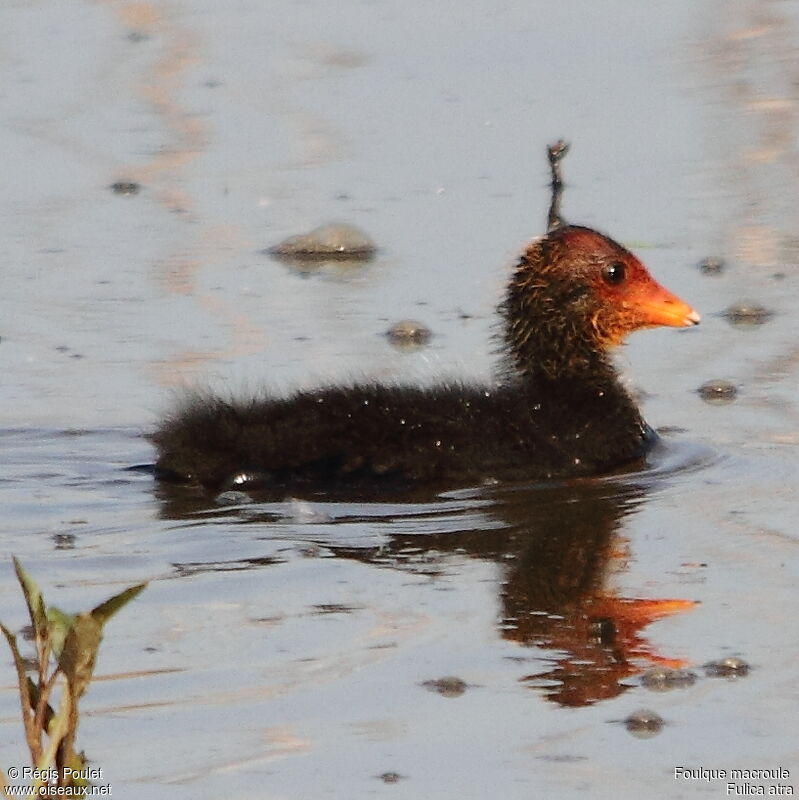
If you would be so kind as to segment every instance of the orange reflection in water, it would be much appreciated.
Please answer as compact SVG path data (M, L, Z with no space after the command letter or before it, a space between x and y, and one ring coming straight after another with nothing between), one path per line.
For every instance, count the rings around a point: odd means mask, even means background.
M566 615L537 615L537 624L521 624L504 632L507 639L558 651L552 668L544 672L526 676L521 679L533 687L542 689L547 698L566 706L582 706L617 696L626 689L623 681L653 666L675 669L687 666L683 660L658 653L643 635L643 630L656 620L692 609L697 604L692 601L679 599L644 599L600 595L586 599L586 604Z

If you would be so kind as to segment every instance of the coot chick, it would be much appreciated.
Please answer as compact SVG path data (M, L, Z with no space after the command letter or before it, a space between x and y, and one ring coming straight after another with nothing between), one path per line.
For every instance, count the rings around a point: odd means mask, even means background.
M241 400L201 394L189 397L151 436L158 450L156 472L160 477L215 488L254 483L277 492L330 491L363 487L403 487L418 483L434 486L474 485L489 479L544 479L591 475L607 471L641 458L656 437L619 381L609 353L630 331L653 326L691 326L699 323L699 314L654 281L636 256L608 237L587 227L560 225L530 243L518 262L499 310L505 374L497 383L483 386L450 382L427 387L358 383L300 391L286 397L260 396Z

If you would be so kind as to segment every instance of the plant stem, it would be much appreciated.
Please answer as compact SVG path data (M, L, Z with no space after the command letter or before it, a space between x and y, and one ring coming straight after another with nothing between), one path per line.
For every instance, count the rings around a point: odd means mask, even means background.
M560 161L568 153L569 145L565 140L559 140L547 147L551 176L551 199L548 217L548 233L565 225L560 212L560 207L563 185L560 169Z

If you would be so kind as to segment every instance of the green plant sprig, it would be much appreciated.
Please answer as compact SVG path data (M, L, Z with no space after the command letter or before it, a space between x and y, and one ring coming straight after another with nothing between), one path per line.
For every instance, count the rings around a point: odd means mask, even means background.
M26 741L36 775L49 775L54 767L58 775L54 787L86 785L86 781L72 776L86 765L85 755L74 750L79 718L79 701L91 681L104 626L113 615L138 595L147 586L146 582L131 586L87 612L70 615L53 606L47 608L39 587L24 570L17 559L13 558L14 569L27 605L35 641L36 661L31 678L19 649L16 635L0 622L0 628L11 650L17 675L21 711ZM57 683L61 686L58 710L54 711L49 701ZM37 792L48 783L48 778L36 777L32 789ZM0 770L0 788L8 799L5 771Z

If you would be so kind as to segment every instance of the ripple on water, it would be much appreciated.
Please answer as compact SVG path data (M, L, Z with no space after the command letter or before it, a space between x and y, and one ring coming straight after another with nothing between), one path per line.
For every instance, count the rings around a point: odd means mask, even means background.
M268 538L331 543L351 547L377 547L389 535L444 536L498 530L508 527L501 514L502 507L534 509L539 517L548 508L555 513L562 504L601 496L617 500L621 507L636 502L641 492L649 493L669 484L674 477L706 469L721 460L720 454L704 445L667 436L658 441L643 463L602 476L551 482L502 482L435 493L423 489L379 503L373 499L331 500L320 497L311 498L263 499L257 491L227 491L215 498L202 490L167 484L155 484L162 517L195 527L246 524L268 524Z
M646 498L681 475L699 471L719 460L718 453L667 435L642 465L608 476L547 484L496 484L389 502L333 501L301 498L264 502L254 493L228 491L220 505L208 494L156 484L146 470L127 467L152 458L151 446L132 429L75 432L19 431L2 433L8 458L0 469L3 497L31 495L34 490L47 502L28 506L11 520L27 533L15 539L14 549L46 587L57 574L61 585L52 598L69 609L85 607L86 584L152 579L149 589L127 618L121 614L116 633L142 639L149 648L146 664L168 670L195 663L190 673L208 702L237 702L227 696L222 671L235 669L242 698L267 680L270 692L296 691L296 686L315 686L323 675L345 676L360 665L378 663L394 650L404 659L409 639L418 648L417 631L430 626L433 641L444 641L457 629L474 650L462 664L445 648L432 676L387 666L384 675L406 683L408 693L423 688L454 692L486 682L471 671L471 657L491 659L497 651L522 655L524 667L514 667L511 680L523 691L565 707L588 705L637 689L628 679L649 666L680 666L647 642L645 627L662 616L689 608L677 601L616 596L606 585L606 575L616 569L618 535ZM117 683L111 704L135 699L135 690ZM206 643L213 640L222 661L207 660ZM162 682L164 704L172 703L171 686ZM247 664L239 663L239 651L247 654Z

